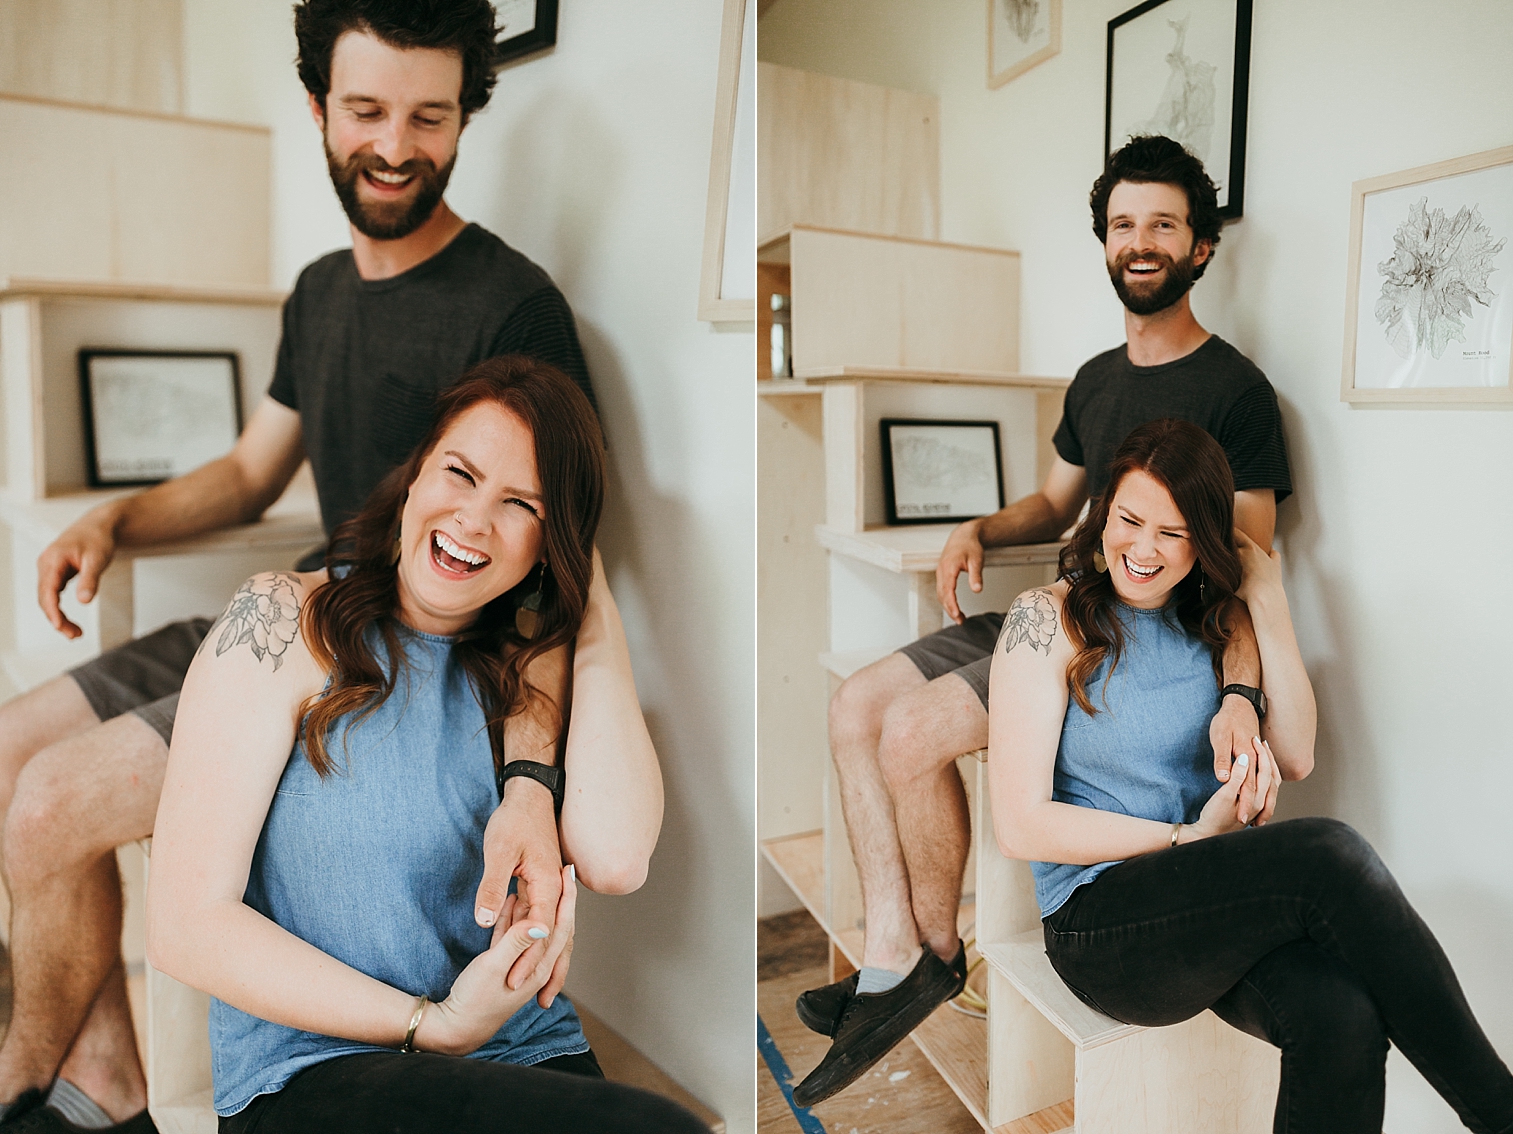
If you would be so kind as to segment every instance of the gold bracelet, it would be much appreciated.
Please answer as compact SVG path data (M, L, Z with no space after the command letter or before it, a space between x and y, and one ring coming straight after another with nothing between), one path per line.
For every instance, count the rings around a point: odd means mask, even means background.
M407 1032L402 1046L400 1050L404 1053L413 1053L417 1050L413 1046L414 1037L429 1002L427 994L423 994L418 997L417 1004L410 1020Z
M1180 821L1172 824L1172 833L1170 846L1174 848L1178 845L1178 841L1181 828L1183 825Z

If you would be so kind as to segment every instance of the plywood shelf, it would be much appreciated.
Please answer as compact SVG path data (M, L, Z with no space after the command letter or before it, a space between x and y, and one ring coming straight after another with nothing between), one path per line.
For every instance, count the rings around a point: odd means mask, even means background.
M1057 974L1046 956L1042 932L1032 930L1004 943L980 944L979 951L993 968L1004 975L1020 994L1069 1040L1082 1051L1143 1031L1141 1027L1116 1021L1089 1007L1076 997Z
M795 379L810 383L845 381L929 382L962 385L998 385L1008 387L1065 390L1071 379L1028 375L1002 371L940 370L892 367L839 365L796 369Z
M934 572L947 538L956 524L931 524L871 529L859 532L844 531L825 525L816 526L816 539L828 550L898 573ZM1002 567L1056 564L1063 544L1055 542L990 548L985 551L984 567Z
M13 277L2 277L0 281L0 300L25 297L127 299L153 301L278 306L288 297L286 292L271 288L201 285L177 285L146 282L118 281L94 281Z

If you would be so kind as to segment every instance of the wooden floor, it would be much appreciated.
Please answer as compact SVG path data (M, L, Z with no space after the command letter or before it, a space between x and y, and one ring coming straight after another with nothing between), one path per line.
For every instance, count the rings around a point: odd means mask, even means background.
M981 1128L915 1045L905 1041L852 1087L811 1109L813 1114L830 1134L981 1134ZM805 910L758 921L758 1011L797 1082L821 1060L831 1041L806 1029L794 1014L793 1003L799 993L827 981L825 933ZM758 1134L799 1134L801 1127L765 1063L758 1057Z

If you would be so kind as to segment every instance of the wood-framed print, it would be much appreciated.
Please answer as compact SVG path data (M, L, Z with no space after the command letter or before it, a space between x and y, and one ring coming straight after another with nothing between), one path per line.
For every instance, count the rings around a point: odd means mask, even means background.
M724 0L724 7L698 303L698 319L711 322L753 322L756 315L756 0Z
M495 7L500 36L495 45L494 64L496 68L544 50L556 44L558 0L495 0Z
M1109 21L1107 45L1105 147L1106 157L1136 135L1159 134L1174 138L1200 159L1218 188L1219 215L1228 220L1242 217L1252 0L1148 0Z
M93 488L153 484L187 472L230 452L240 432L242 421L238 356L235 352L86 349L78 351L88 482Z
M1342 400L1359 404L1513 404L1513 176L1513 145L1354 183L1352 192Z
M1061 37L1062 0L987 0L987 86L992 89L1002 86L1060 51Z
M1004 506L1003 474L998 421L883 418L880 422L886 516L889 525L956 522L995 512Z

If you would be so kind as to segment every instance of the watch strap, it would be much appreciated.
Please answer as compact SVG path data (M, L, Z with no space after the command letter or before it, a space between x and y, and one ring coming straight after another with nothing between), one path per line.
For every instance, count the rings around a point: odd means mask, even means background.
M1238 683L1233 683L1223 687L1220 692L1221 700L1231 694L1240 695L1250 702L1254 708L1259 719L1265 719L1267 707L1264 691L1258 688Z
M535 780L545 786L553 795L555 811L560 815L565 797L565 774L563 768L527 760L514 760L505 764L500 775L498 786L501 798L505 781L516 776L525 776Z

